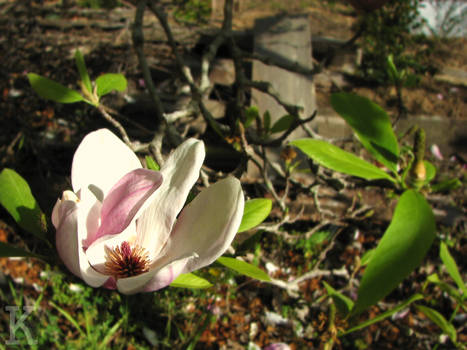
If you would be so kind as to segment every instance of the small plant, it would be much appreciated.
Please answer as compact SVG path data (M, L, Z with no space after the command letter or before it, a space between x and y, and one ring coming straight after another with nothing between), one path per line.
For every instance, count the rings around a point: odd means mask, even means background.
M193 24L197 23L198 24L202 23L206 23L209 17L211 11L210 2L209 0L177 0L175 6L174 16L177 21Z
M404 0L400 1L390 1L386 5L379 9L361 16L357 25L361 33L360 43L363 50L362 64L360 65L361 77L366 80L373 81L382 84L388 84L390 77L386 68L386 59L391 53L395 65L401 70L410 70L417 74L422 74L432 69L427 59L430 48L430 45L414 45L418 42L424 41L428 44L423 35L416 35L414 31L422 25L419 19L419 12L420 0ZM419 49L417 48L425 46L427 48Z
M329 296L333 301L340 314L352 324L359 314L386 296L402 282L413 270L419 266L434 241L436 229L434 215L430 206L422 194L432 189L430 184L435 177L436 169L432 164L424 159L425 137L423 130L419 129L415 132L415 140L412 148L400 147L391 125L389 117L383 109L369 100L360 96L346 93L336 93L331 96L331 105L349 124L363 146L375 160L386 168L378 167L325 141L307 138L290 141L290 144L298 148L315 162L332 170L370 181L376 180L392 184L396 193L402 193L396 207L391 221L377 247L365 259L366 267L359 285L357 301L354 301L325 284ZM350 326L342 335L355 331L394 314L413 302L423 299L423 295L416 294L394 308L373 319L354 326ZM448 326L436 312L423 306L416 306L446 332L455 343L453 328ZM456 282L461 286L460 274L455 272L455 265L449 257L446 248L442 246L442 260L448 262L448 269Z

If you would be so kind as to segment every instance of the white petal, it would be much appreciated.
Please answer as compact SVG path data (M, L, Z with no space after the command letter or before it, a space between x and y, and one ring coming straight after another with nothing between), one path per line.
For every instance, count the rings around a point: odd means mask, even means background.
M150 199L152 203L143 213L137 222L138 240L138 244L147 249L153 258L157 256L167 240L174 224L176 218L185 203L189 192L198 179L200 169L204 160L205 154L204 143L195 139L189 139L182 144L169 156L164 165L160 170L162 174L163 180L162 184Z
M182 212L162 254L160 263L164 264L195 253L198 257L189 261L182 272L187 273L210 264L225 252L233 240L241 223L244 207L244 198L239 179L228 177L202 191Z
M73 188L76 193L83 188L91 188L100 200L102 202L103 197L117 181L130 171L141 167L141 163L131 149L123 143L120 139L107 129L101 129L90 133L84 138L75 153L73 160L71 177Z
M91 240L91 238L96 232L99 225L99 215L101 204L89 190L84 189L80 191L80 200L78 203L78 242L79 262L81 274L81 278L88 284L93 287L99 287L107 281L108 277L94 270L90 265L84 250L84 246Z
M118 279L117 282L117 288L121 293L126 294L134 294L143 291L144 286L151 280L155 273L155 271L151 271L135 276L126 278Z
M78 211L77 202L68 200L63 200L59 199L54 207L52 215L53 223L56 228L56 244L57 250L61 259L69 270L77 276L81 278L81 274L79 266L78 230Z
M74 198L64 194L64 198L71 198L69 199L59 200L55 206L53 216L57 230L56 235L56 241L57 249L61 258L69 270L82 279L88 284L94 287L101 286L109 278L92 269L84 252L83 245L87 238L87 233L96 229L97 225L91 222L97 216L93 213L100 207L95 205L96 198L93 203L91 196L85 196L86 199L80 201L75 195Z

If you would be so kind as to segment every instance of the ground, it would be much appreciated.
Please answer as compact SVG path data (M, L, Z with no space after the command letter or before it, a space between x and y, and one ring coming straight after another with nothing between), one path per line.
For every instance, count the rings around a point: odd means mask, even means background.
M128 79L130 94L125 98L113 96L107 102L143 126L139 129L127 123L131 137L146 141L150 135L143 130L153 128L150 112L142 106L127 107L128 96L144 93L139 67L132 48L130 26L134 9L129 3L109 14L106 10L59 9L57 1L32 2L0 1L1 51L3 55L0 71L0 161L1 167L13 168L27 179L44 212L49 213L61 192L68 187L71 158L78 142L89 130L108 126L91 107L80 105L59 105L42 100L31 91L25 73L32 72L47 76L72 87L77 78L73 61L74 50L80 48L85 55L88 68L93 77L106 72L123 72ZM225 272L217 265L202 274L209 279L220 279L212 291L206 293L173 291L122 300L120 296L82 286L80 297L69 290L69 283L80 284L79 280L68 275L63 266L51 268L39 261L1 258L0 280L2 304L11 302L13 291L24 294L24 300L37 300L51 314L40 319L48 337L60 333L71 348L80 348L80 334L54 305L59 305L84 328L86 305L111 318L108 322L95 314L96 323L116 322L120 314L125 323L111 339L115 348L134 349L149 345L149 333L140 329L155 330L166 338L158 347L182 348L187 345L176 335L199 332L198 349L243 348L250 341L262 347L275 342L285 342L295 349L319 348L332 336L326 303L316 302L325 295L320 276L300 285L301 298L294 298L283 290ZM328 269L354 265L357 257L373 246L387 226L395 200L390 200L382 190L354 188L341 192L328 187L322 195L326 200L324 209L345 211L354 206L373 205L377 213L370 223L365 216L346 218L323 266ZM251 28L256 18L281 12L308 13L314 35L346 40L351 37L356 15L352 8L338 2L294 1L286 2L265 1L246 3L235 16L234 26L238 31ZM335 348L414 349L433 344L434 335L440 330L415 310L407 316L398 315L345 338ZM239 240L237 250L253 261L259 259L263 269L267 261L279 268L270 274L283 280L305 273L329 242L329 236L313 246L303 238L296 245L288 243L280 234L261 233L253 235L253 242ZM459 119L466 117L467 88L439 82L427 74L416 89L404 89L404 100L410 115L431 115ZM466 238L465 233L465 188L429 199L438 212L440 234L452 239L451 251L465 277ZM361 319L371 318L421 289L427 275L438 270L437 244L430 252L426 263L378 307L373 307ZM439 42L432 58L435 66L467 69L465 38ZM169 78L174 61L168 46L160 34L154 32L145 49L158 79ZM307 232L320 223L321 218L309 195L294 187L289 203L295 210L290 214L295 216L300 208L296 203L307 205L307 213L287 230L292 234ZM21 234L8 214L0 209L0 241L42 252L48 248ZM371 87L351 84L346 88L369 97L393 113L394 92L388 87ZM465 162L433 159L443 177L465 178ZM439 290L429 285L428 301L448 318L454 303ZM177 30L178 39L190 49L195 46L200 26ZM317 88L318 108L328 108L331 88ZM251 183L243 186L249 197L269 196L262 187ZM347 283L337 275L325 279L336 288L344 287ZM268 223L280 220L280 211L274 207ZM264 310L282 315L287 321L274 321ZM346 321L336 318L336 327L344 327ZM2 327L8 323L6 312L1 317ZM200 29L220 24L216 19ZM46 328L53 324L58 328L49 334ZM137 305L148 302L147 311ZM458 334L459 340L466 342L465 334ZM454 325L463 330L461 320ZM449 348L452 344L446 342L441 348ZM297 324L305 327L298 332ZM2 336L9 331L2 329Z

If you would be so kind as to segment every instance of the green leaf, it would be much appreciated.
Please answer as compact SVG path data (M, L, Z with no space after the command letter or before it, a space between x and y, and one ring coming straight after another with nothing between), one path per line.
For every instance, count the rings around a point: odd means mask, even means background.
M357 314L374 304L391 292L395 287L419 265L429 249L434 239L436 229L434 216L430 206L422 195L413 190L408 190L402 194L398 203L392 220L376 249L365 271L361 281L356 302L352 314Z
M3 242L0 242L0 257L29 257L38 258L43 260L45 259L43 256L29 252L20 248L11 245Z
M444 333L448 335L455 344L457 338L456 335L456 330L453 325L448 322L439 312L431 308L421 305L415 305L417 309L427 316L430 320L440 327L443 332Z
M78 50L76 50L75 53L75 60L78 71L80 75L81 80L84 86L89 93L90 94L92 94L92 86L91 82L82 53Z
M156 161L150 156L146 156L145 158L148 169L158 171L160 170L160 167Z
M363 255L360 262L361 266L365 266L366 265L370 262L372 257L373 257L375 250L376 249L368 249Z
M436 273L434 273L430 275L425 279L429 282L435 284L443 291L447 293L454 298L462 305L463 303L462 296L455 287L454 287L447 283L441 281ZM467 304L464 308L465 309L467 308Z
M458 188L462 186L462 182L457 178L455 178L451 179L445 180L431 186L431 191L434 192L445 192L453 190Z
M246 118L245 123L245 127L249 127L254 120L259 117L259 112L258 107L254 106L250 106L252 107L247 108L245 112L245 116Z
M289 143L297 147L308 156L321 165L336 171L370 180L379 179L386 179L393 182L397 181L384 171L362 159L350 153L345 151L340 148L322 140L317 140L309 138L290 141L292 142Z
M427 184L429 183L435 178L436 174L436 168L431 162L424 160L424 163L426 172L425 179L424 183Z
M271 128L271 133L277 133L288 130L294 122L295 121L295 117L291 115L285 115L275 122Z
M385 111L378 105L368 99L354 94L346 93L334 93L331 97L331 104L334 109L351 127L358 137L363 146L379 161L394 172L397 172L397 165L399 154L399 149L397 139L392 128L390 119Z
M127 81L125 77L121 74L107 73L109 74L104 74L100 76L96 79L97 91L97 95L100 97L105 95L113 91L119 91L121 92L125 90L127 86Z
M424 298L422 294L415 294L405 301L400 304L394 308L387 311L381 314L358 325L347 330L341 335L345 335L350 333L364 328L381 321L386 318L391 316L396 313L408 307L408 305L415 301L420 300Z
M242 219L238 232L243 232L255 227L261 223L266 219L270 212L272 207L272 202L270 199L262 198L256 198L258 199L253 199L246 202Z
M391 76L393 80L393 82L397 84L400 78L399 72L398 72L396 67L393 61L393 56L391 55L390 54L387 58L387 65L389 76Z
M240 260L234 258L226 257L221 257L217 259L217 263L218 262L226 267L246 276L262 281L266 281L267 282L271 280L267 273L255 266Z
M324 281L323 280L323 285L324 285L329 296L332 298L335 305L340 314L344 317L346 317L349 313L352 308L353 308L354 302L348 297L339 292L337 292L334 288Z
M211 287L212 285L210 282L205 279L195 275L192 273L185 273L187 274L182 274L177 277L170 285L172 287L184 288L199 289L205 289Z
M62 103L73 103L83 101L85 101L84 97L77 91L68 88L61 84L49 79L33 73L28 73L28 77L31 87L35 90L37 94L43 98L57 102Z
M32 194L28 183L17 173L11 169L5 168L0 174L0 204L5 208L18 224L24 230L35 235L37 237L46 240L45 231L46 233L46 221L45 216L42 212L36 200Z
M445 266L447 271L458 287L462 291L464 295L467 295L467 289L465 284L462 279L461 275L460 275L458 267L455 261L451 255L445 243L441 241L440 248L440 257L443 262Z

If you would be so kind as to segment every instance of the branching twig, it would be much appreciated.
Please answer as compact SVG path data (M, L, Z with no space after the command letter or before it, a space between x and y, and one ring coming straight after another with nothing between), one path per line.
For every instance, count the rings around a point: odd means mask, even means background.
M339 269L329 270L325 270L315 269L297 278L287 282L279 279L271 279L270 283L281 288L285 289L290 296L294 297L298 297L299 288L299 284L304 282L307 280L312 279L318 277L335 275L344 277L348 278L348 272L344 266Z
M101 105L98 105L97 108L98 110L104 118L114 126L120 133L124 142L131 148L133 149L133 145L130 140L127 133L126 132L122 125L116 120L107 112L105 107Z

